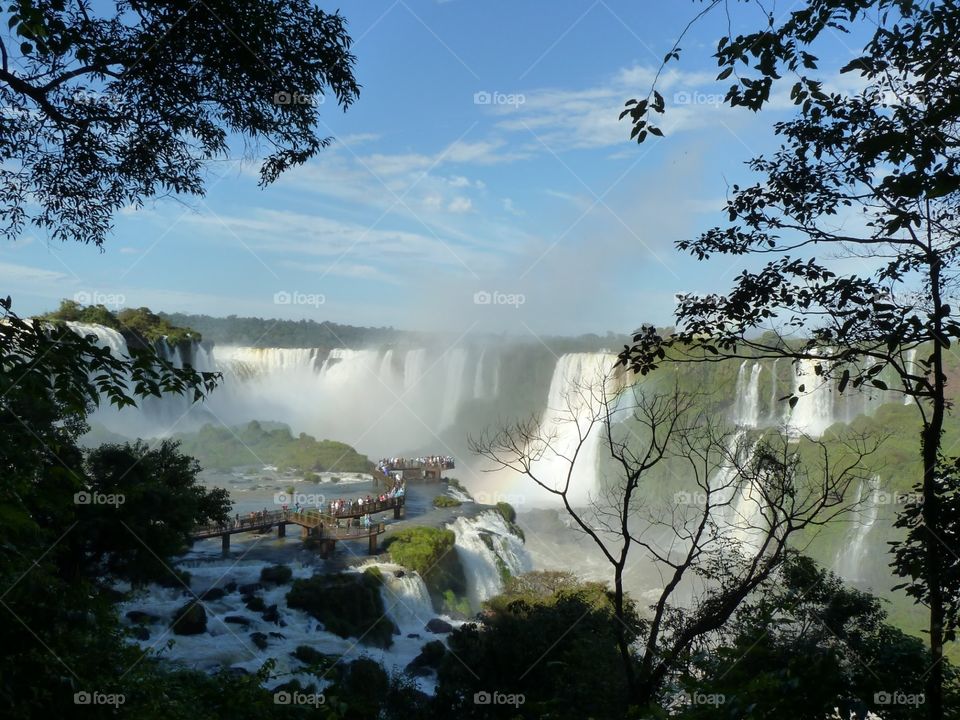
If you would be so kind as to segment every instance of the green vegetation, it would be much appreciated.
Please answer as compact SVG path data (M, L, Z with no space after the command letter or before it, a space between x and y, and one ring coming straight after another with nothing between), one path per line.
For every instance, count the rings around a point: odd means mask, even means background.
M385 546L393 562L418 572L423 579L430 593L434 606L449 612L459 613L463 606L460 599L466 594L466 579L455 548L455 534L450 530L427 527L405 528L387 540Z
M199 341L203 338L200 333L187 326L173 324L163 317L144 307L122 309L115 313L101 305L83 306L74 301L63 299L58 309L42 316L44 319L56 322L64 322L68 321L102 325L120 332L129 339L152 342L164 339L172 346L182 342Z
M287 597L288 607L303 610L322 623L326 630L342 637L357 637L362 643L388 649L392 644L395 626L385 615L385 609L380 590L383 581L369 573L340 573L333 575L316 575L312 578L295 580Z
M451 652L442 658L439 670L436 703L438 716L476 718L550 717L555 718L609 718L626 716L627 701L617 644L612 601L609 591L600 583L576 583L553 592L516 594L495 598L489 603L482 625L467 624L450 635L448 641ZM506 694L524 694L525 702L518 708L508 705L475 707L472 695L491 688ZM632 611L629 617L631 638L639 635L641 624ZM538 661L548 655L549 663Z
M433 498L432 504L436 508L444 508L461 507L462 502L446 495L439 495Z
M523 531L516 522L517 515L513 506L506 502L501 501L496 504L495 509L500 513L511 532L521 538L521 540L525 540L525 536Z
M294 438L288 426L282 424L269 430L254 420L246 425L229 428L208 424L196 432L175 435L185 452L195 456L204 468L226 469L265 462L281 468L289 468L310 472L313 479L318 477L313 473L322 471L369 472L375 467L366 456L358 453L350 445L330 440L319 441L303 432Z

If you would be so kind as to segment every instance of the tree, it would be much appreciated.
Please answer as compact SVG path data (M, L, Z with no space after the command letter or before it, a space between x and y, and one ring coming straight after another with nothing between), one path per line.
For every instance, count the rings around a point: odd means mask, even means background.
M74 692L100 687L106 693L117 684L117 667L129 667L137 660L124 647L113 604L117 594L108 586L111 580L129 575L116 560L138 554L141 542L131 533L121 535L111 512L117 509L115 488L134 495L141 490L123 484L133 478L106 484L91 476L77 439L87 430L86 417L90 408L104 400L121 407L133 404L141 397L169 392L202 395L214 387L215 376L177 368L141 351L128 358L116 358L89 338L81 337L63 327L36 320L26 322L12 312L9 299L0 300L0 474L0 580L4 621L0 625L0 643L5 649L0 666L0 699L14 716L29 717L52 712L71 714ZM157 475L148 482L153 492L163 489L179 501L191 496L205 512L218 512L222 496L194 486L192 476L172 482L162 466L152 465ZM168 451L166 458L173 468L184 459ZM171 547L161 546L161 561ZM162 526L164 516L154 518ZM91 490L103 497L90 497Z
M773 431L758 436L722 427L698 406L702 399L654 381L622 387L611 373L574 386L565 399L565 408L552 408L555 423L571 425L571 432L546 430L538 419L522 421L470 441L472 449L493 462L494 469L518 472L558 499L577 527L590 538L610 566L613 577L612 599L621 664L631 701L645 710L654 705L663 689L701 641L724 626L747 597L770 578L788 556L791 544L803 534L852 509L842 498L851 483L866 476L862 461L877 449L878 441L852 435L829 444L804 438L802 442ZM632 548L636 547L663 582L646 618L637 626L623 582ZM583 464L595 459L589 448L596 441L615 470L582 507L572 502Z
M915 717L924 700L921 689L930 658L922 642L887 624L886 614L877 598L846 586L834 575L817 567L811 559L795 554L742 606L733 623L718 634L708 651L695 655L677 698L682 706L679 717L690 720L717 717L718 708L727 717L778 718L786 716L800 720L821 720L828 717L867 717L868 710L889 719Z
M766 102L781 67L801 73L791 92L799 116L774 127L784 143L771 158L757 157L748 164L763 180L749 187L735 186L726 208L731 225L710 230L677 246L704 261L715 254L773 256L758 272L742 272L728 296L684 297L676 312L677 330L666 337L646 327L623 352L622 361L638 372L646 372L665 360L718 360L729 357L785 357L813 365L817 377L835 384L838 391L871 386L885 390L891 373L918 408L923 422L919 451L924 469L917 485L922 501L900 518L909 535L896 549L894 565L912 596L929 607L929 638L932 667L926 687L928 717L943 716L943 643L956 637L958 603L955 573L960 517L944 511L952 501L940 468L954 464L942 451L943 426L948 407L945 358L960 329L950 309L958 270L960 178L958 76L960 12L953 3L921 3L908 0L812 0L782 23L748 35L720 39L716 55L723 80L754 57L759 78L739 78L726 95L729 103L758 110ZM847 28L871 10L880 10L863 53L840 70L859 74L864 89L846 94L824 92L822 82L805 75L818 61L804 49L827 28ZM864 270L841 276L821 262L798 254L814 248L821 253L860 258ZM634 103L625 111L643 132L651 112L665 111L658 93L652 102ZM777 332L756 337L773 326Z
M205 164L228 153L231 133L271 148L260 169L260 184L264 187L289 168L305 162L332 141L318 132L318 109L329 94L345 110L358 95L345 20L338 13L325 13L307 0L167 0L147 2L128 0L95 4L85 0L9 0L0 19L18 35L19 47L9 47L0 40L0 160L0 234L16 239L28 222L49 232L54 238L102 245L111 229L115 211L159 194L203 195Z

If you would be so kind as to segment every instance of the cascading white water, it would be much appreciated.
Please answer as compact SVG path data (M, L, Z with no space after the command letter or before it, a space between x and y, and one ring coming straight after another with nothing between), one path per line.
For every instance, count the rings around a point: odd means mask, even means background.
M319 358L318 351L312 348L266 348L235 346L217 346L213 354L214 365L222 372L234 374L242 378L247 378L308 369L312 371L316 369Z
M431 618L436 616L427 587L419 574L401 566L387 563L372 562L363 564L359 569L364 570L375 566L380 572L383 581L381 592L386 614L405 632L420 632Z
M486 347L481 352L480 356L477 361L476 366L474 379L473 396L475 400L483 397L483 377L484 361L486 354Z
M457 413L463 393L466 376L466 368L467 352L462 348L453 348L446 353L445 359L444 390L442 398L442 408L439 427L444 428L454 425Z
M734 415L733 421L736 426L753 428L758 426L760 422L759 384L762 367L759 362L744 360L741 364L737 379Z
M404 365L403 386L405 392L411 391L424 375L425 371L425 364L427 355L425 349L417 349L408 351L405 357Z
M619 391L619 379L612 377L617 356L604 353L574 353L561 356L555 367L548 394L547 408L541 418L539 436L526 449L532 459L531 472L538 480L551 489L562 489L569 479L569 501L576 506L587 506L598 491L597 467L599 444L603 434L604 410L601 404L604 393L609 398ZM528 504L550 506L560 501L528 480L522 485Z
M837 420L834 411L833 394L830 385L817 375L814 368L818 364L826 364L823 360L803 359L797 362L794 390L799 398L790 415L789 423L791 430L814 437L818 437ZM801 385L804 389L800 390Z
M860 483L857 488L855 503L856 507L848 516L852 524L836 554L833 570L842 577L852 581L865 580L864 565L869 552L867 541L868 536L877 519L879 511L879 498L880 478L876 475L869 481ZM865 485L869 493L868 497L864 498Z
M455 548L467 578L468 596L472 609L479 610L482 602L502 592L506 575L515 576L532 570L532 563L521 539L512 532L500 514L495 511L486 511L472 518L460 517L447 526L456 536Z
M66 322L67 326L74 332L82 336L90 335L94 336L101 347L109 348L113 356L119 358L129 357L129 352L127 342L121 333L111 328L99 325L81 323L77 322Z

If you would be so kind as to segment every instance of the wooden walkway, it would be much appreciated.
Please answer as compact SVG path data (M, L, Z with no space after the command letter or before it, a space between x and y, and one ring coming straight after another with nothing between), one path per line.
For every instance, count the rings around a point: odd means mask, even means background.
M277 527L278 537L285 537L287 524L301 526L303 540L317 544L322 557L328 557L333 551L338 540L349 540L368 539L370 555L376 552L379 535L385 532L385 523L373 523L368 527L351 521L360 514L339 514L335 516L315 510L296 512L289 509L257 513L254 517L241 517L240 521L223 524L212 524L197 526L191 535L192 541L221 537L223 553L228 554L230 547L230 537L235 534L255 532L263 534ZM374 503L370 503L370 512L375 512ZM362 514L367 514L366 506Z

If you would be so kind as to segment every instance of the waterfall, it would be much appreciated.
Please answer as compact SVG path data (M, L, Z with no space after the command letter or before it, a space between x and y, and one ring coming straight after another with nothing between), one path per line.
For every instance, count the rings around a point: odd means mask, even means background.
M213 355L214 365L224 373L230 373L242 378L247 378L307 369L312 372L316 369L318 360L318 350L311 348L267 348L236 346L217 346Z
M445 367L444 380L444 389L442 401L442 409L440 417L439 428L446 428L454 424L462 395L466 371L467 352L461 348L455 348L448 351L444 357L443 362Z
M814 369L817 364L825 364L825 362L813 359L802 359L797 362L794 391L799 398L791 413L790 420L791 429L798 433L803 433L813 437L818 437L829 427L837 421L834 411L832 387L816 374ZM799 391L800 386L804 386L804 392Z
M472 518L460 517L446 527L456 535L455 548L467 578L468 596L472 609L479 610L482 602L502 592L507 577L522 574L532 569L532 562L520 538L513 534L498 511L489 510Z
M473 397L476 399L483 397L483 366L486 353L486 347L482 350L476 365L473 390Z
M384 354L380 364L378 375L379 378L385 385L390 386L394 385L395 372L394 370L393 363L394 349L388 349Z
M121 333L114 329L99 325L88 324L76 322L67 322L66 325L75 333L82 336L93 335L101 347L109 349L114 357L119 358L124 358L129 356L129 352L127 342Z
M735 406L733 422L739 427L746 427L753 428L758 426L760 421L759 382L762 367L759 362L743 360L740 367L735 392Z
M426 352L425 348L407 351L404 362L403 387L405 392L410 391L421 379L425 372Z
M601 400L604 393L609 397L618 391L618 381L611 377L616 361L616 355L600 353L573 353L561 356L555 367L548 394L547 408L542 415L539 427L539 437L525 450L532 459L531 471L545 486L561 490L570 474L570 491L568 497L572 505L587 506L598 491L597 465L604 422ZM552 505L559 501L538 488L540 497L527 499L538 504ZM571 460L576 455L576 461L571 471ZM529 481L523 489L531 489Z
M398 565L388 563L370 562L359 567L361 571L374 567L379 570L382 578L381 594L387 615L405 632L420 632L428 621L436 616L427 587L418 573Z
M780 424L780 419L782 415L782 409L781 405L778 401L777 386L778 386L777 367L779 362L779 358L773 360L771 371L771 388L769 404L769 415L768 424L772 426L776 426Z
M492 396L495 397L499 397L500 391L500 377L502 358L498 353L497 361L494 367L493 385Z
M847 580L866 580L863 567L869 553L866 541L872 527L877 520L879 509L879 495L880 477L875 475L871 480L859 483L856 494L855 508L850 515L852 525L847 532L837 553L834 563L834 571ZM863 496L865 484L869 491L869 498L864 500Z

